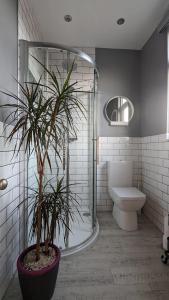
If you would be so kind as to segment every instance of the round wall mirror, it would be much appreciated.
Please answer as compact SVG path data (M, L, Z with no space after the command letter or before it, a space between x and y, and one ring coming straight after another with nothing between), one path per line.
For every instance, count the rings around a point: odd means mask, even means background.
M108 100L108 101L105 106L104 111L105 116L111 126L118 125L127 126L134 114L134 107L132 103L127 97L121 96L117 96Z

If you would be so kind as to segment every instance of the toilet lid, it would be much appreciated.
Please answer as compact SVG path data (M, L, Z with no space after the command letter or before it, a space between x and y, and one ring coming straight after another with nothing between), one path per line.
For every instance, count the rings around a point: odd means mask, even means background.
M146 195L136 188L134 187L113 187L112 189L112 193L115 194L113 195L121 199L127 200L138 199L136 200L141 199L145 199L146 197Z

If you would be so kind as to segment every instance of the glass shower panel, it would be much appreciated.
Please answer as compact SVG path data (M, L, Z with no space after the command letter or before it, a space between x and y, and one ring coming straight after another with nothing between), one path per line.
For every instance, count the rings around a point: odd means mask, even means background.
M95 77L94 68L91 64L80 57L66 50L50 48L45 48L29 47L29 64L28 69L29 79L37 81L41 75L43 84L49 84L50 79L49 76L32 56L32 54L50 70L56 74L62 84L63 84L66 78L68 71L73 62L73 69L70 80L72 84L76 82L74 86L73 95L78 98L84 108L82 112L73 112L73 116L76 128L76 134L70 130L69 133L65 133L65 142L60 153L61 161L57 160L57 166L54 150L50 149L50 157L52 164L52 175L48 165L46 165L45 175L47 180L51 180L51 182L55 184L58 177L64 177L64 184L71 184L71 191L75 193L78 204L79 214L73 206L75 216L73 222L67 217L66 222L71 231L66 230L66 239L63 238L63 234L56 234L56 243L62 249L70 249L81 244L90 238L93 232L96 220L95 209L96 204L95 199L95 192L96 185L94 172L96 172L94 159L95 159L94 151L96 150L95 143L95 103ZM35 178L36 174L36 160L32 157L28 165L28 186L33 187L36 182ZM31 223L31 217L29 223Z
M68 57L68 61L72 64L74 62L73 72L71 77L72 83L76 82L75 88L77 97L83 105L84 109L83 113L78 114L76 121L77 123L77 139L70 143L70 182L75 183L75 190L77 194L79 199L80 207L79 207L82 218L78 218L76 222L78 224L73 224L75 231L75 235L71 237L71 232L69 235L70 245L73 246L82 242L90 237L93 231L93 162L93 119L93 109L92 96L94 88L94 69L89 62L85 61L80 57L75 56L75 55L71 53ZM76 235L78 232L79 236Z

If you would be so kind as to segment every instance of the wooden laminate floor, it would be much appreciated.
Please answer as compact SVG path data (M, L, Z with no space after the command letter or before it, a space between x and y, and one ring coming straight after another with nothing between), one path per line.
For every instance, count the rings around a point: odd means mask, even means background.
M162 238L162 234L142 215L139 221L139 230L134 232L126 232L119 229L112 217L111 213L104 212L98 214L98 218L100 226L100 233L95 243L87 249L77 254L62 259L58 278L55 293L52 300L169 300L169 265L163 265L160 260L162 252L161 246ZM11 285L6 295L5 300L18 300L22 299L21 297L17 277Z

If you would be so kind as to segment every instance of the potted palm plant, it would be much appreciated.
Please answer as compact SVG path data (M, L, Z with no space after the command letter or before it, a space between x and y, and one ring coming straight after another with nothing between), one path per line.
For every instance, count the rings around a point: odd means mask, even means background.
M22 96L13 95L12 93L4 93L13 100L13 103L2 105L1 108L9 108L12 110L6 119L7 126L12 123L12 129L7 138L10 143L15 135L19 135L18 143L15 148L15 154L18 155L23 146L28 159L34 153L36 159L37 169L37 188L32 188L30 198L31 207L30 211L33 216L31 229L36 241L33 245L24 250L19 257L17 263L18 274L22 293L24 300L50 300L53 294L58 272L60 257L60 251L58 247L54 245L54 239L57 227L63 226L64 230L69 229L66 223L67 216L73 217L73 212L77 205L76 195L71 192L71 186L64 185L64 177L56 178L56 182L54 185L50 180L45 182L45 168L47 163L52 170L51 160L49 152L51 148L55 152L56 160L61 159L60 154L64 141L64 135L71 131L76 134L76 128L73 117L74 111L84 113L84 108L74 93L76 82L70 85L70 81L73 68L72 64L63 83L57 78L55 73L50 71L42 64L38 62L48 74L49 80L47 85L41 84L41 77L38 82L25 83L24 85L19 84Z

